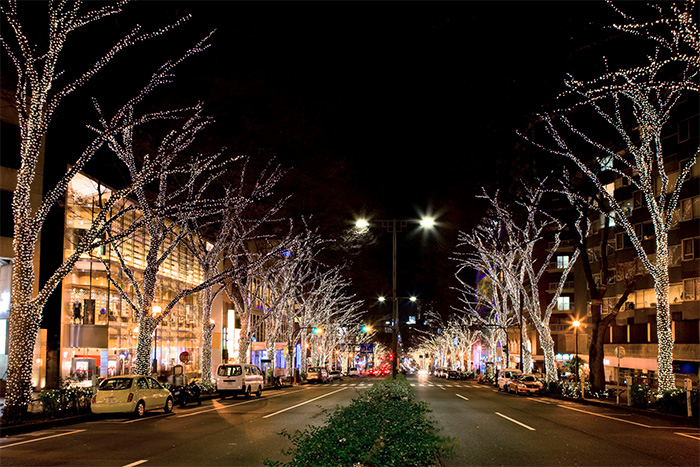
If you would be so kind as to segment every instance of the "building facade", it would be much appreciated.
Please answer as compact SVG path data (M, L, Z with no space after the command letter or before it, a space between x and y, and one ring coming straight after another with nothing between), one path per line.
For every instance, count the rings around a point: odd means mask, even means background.
M134 303L136 299L133 286L120 266L119 255L133 272L137 283L141 281L149 244L148 234L145 229L138 229L116 245L109 244L82 255L72 272L63 280L61 291L61 332L60 371L61 377L88 381L94 377L132 373L135 359L138 333L138 314L122 296L118 289L108 278L108 273L104 263L108 263L112 278ZM183 365L186 373L200 371L202 325L200 299L196 293L183 298L159 325L154 334L153 371L162 374L168 373L174 365ZM99 193L108 189L80 173L71 182L65 204L64 258L73 253L73 246L99 209ZM158 272L152 313L159 314L179 290L202 283L202 270L195 257L183 244L179 244L165 260ZM111 227L114 234L126 231L137 218L138 212L130 211Z

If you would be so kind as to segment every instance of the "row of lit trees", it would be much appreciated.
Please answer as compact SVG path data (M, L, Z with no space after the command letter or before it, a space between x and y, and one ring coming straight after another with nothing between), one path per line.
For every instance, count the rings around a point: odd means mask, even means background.
M533 145L569 164L558 174L524 187L516 200L505 203L496 195L484 194L491 207L487 217L474 231L460 234L460 245L468 250L457 255L464 308L478 324L500 330L501 345L505 344L505 329L516 323L525 329L525 320L535 327L544 351L547 379L555 379L556 375L549 319L567 276L577 258L581 257L591 293L592 338L590 350L591 378L595 390L604 386L602 342L606 329L632 289L634 277L641 272L637 264L618 264L614 269L627 283L626 290L609 315L604 316L602 299L607 291L607 277L597 283L591 271L590 262L602 261L608 276L606 247L602 248L601 258L590 257L588 240L594 218L604 217L603 237L606 241L611 226L623 231L630 240L644 269L653 279L656 298L658 384L661 391L676 387L672 369L673 349L669 295L669 255L668 234L678 221L679 199L682 187L697 159L700 148L694 148L680 164L678 175L671 178L668 151L664 152L663 136L674 121L675 111L686 96L697 101L700 60L700 39L695 1L659 5L651 9L651 20L640 20L613 6L623 20L613 28L639 37L639 45L652 44L646 63L613 71L608 68L599 76L585 80L569 77L565 83L567 91L558 97L561 104L556 110L540 114L534 132L520 135ZM653 250L647 250L629 218L628 209L608 186L616 177L642 193L644 203L634 209L645 209L653 225L655 244ZM565 227L576 247L548 304L540 303L538 288ZM567 202L567 209L556 212L544 208L542 201L546 194L558 195ZM463 270L476 270L488 279L479 287L460 275ZM534 246L545 241L554 243L544 256L536 256ZM523 349L525 370L531 367L527 349ZM545 128L545 136L536 135L539 127Z
M209 34L177 58L161 64L142 88L109 113L93 98L96 124L90 127L94 136L70 164L53 188L46 189L39 203L32 203L32 188L41 169L42 148L57 108L66 98L87 83L125 49L168 33L190 18L155 31L144 31L137 25L83 72L64 71L59 62L74 31L122 11L127 1L84 8L82 2L49 2L47 28L24 27L20 18L31 13L23 12L16 0L0 4L6 34L0 39L15 67L17 82L14 96L20 131L20 163L12 205L14 224L7 397L3 416L10 421L21 418L32 398L33 351L46 301L82 256L103 263L110 281L139 320L135 372L149 373L154 330L185 297L198 293L202 295L202 358L203 378L210 381L212 336L211 308L216 296L227 292L242 320L241 355L247 355L253 331L251 303L263 303L266 311L256 325L266 324L269 339L277 339L284 319L288 333L311 322L337 332L327 332L325 339L355 326L354 316L359 304L344 292L347 285L340 277L339 269L329 276L314 260L323 241L305 223L297 230L278 215L286 199L273 196L273 191L283 174L273 162L253 171L250 159L220 151L201 153L195 140L212 121L200 105L148 112L147 98L156 90L172 81L174 69L187 59L207 49ZM69 254L36 290L35 258L40 234L53 207L62 201L73 178L98 156L103 165L114 163L125 176L121 186L111 190L99 185L99 193L89 200L75 200L88 204L92 214ZM181 246L192 252L204 273L200 282L188 284L162 305L154 302L160 269ZM144 263L135 268L124 248L130 237L138 233L145 237ZM110 257L93 254L97 248L109 245ZM317 304L301 297L324 295ZM49 37L29 35L44 30Z

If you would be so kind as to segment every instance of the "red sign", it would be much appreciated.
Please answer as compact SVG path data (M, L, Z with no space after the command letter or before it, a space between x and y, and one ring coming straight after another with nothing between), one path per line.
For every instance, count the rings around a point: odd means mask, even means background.
M185 351L179 355L179 359L182 363L186 363L185 364L190 362L190 356L189 352Z

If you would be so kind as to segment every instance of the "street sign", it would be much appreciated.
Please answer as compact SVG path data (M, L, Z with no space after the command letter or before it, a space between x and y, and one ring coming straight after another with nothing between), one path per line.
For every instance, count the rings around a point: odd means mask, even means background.
M624 347L620 346L616 346L614 350L614 355L618 358L624 358L625 356L625 351Z
M373 353L373 344L360 344L360 353Z
M189 352L185 351L179 355L179 360L183 363L189 363L190 359L190 355Z

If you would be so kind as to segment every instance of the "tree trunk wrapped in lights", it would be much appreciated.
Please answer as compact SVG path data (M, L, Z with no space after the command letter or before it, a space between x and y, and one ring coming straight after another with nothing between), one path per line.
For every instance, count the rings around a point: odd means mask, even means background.
M538 333L544 353L546 376L548 381L556 381L558 377L552 340L549 330L550 318L561 294L569 274L577 260L579 252L575 251L562 271L550 301L545 305L540 301L539 287L545 277L545 273L560 246L563 226L559 221L541 211L539 207L544 191L541 184L538 188L523 187L523 197L517 203L524 212L521 220L515 215L513 206L506 206L495 196L489 196L485 191L482 197L490 202L495 216L503 226L505 232L504 239L505 248L516 252L520 260L518 270L502 270L513 288L517 288L517 294L521 296L523 301L522 306ZM551 244L543 258L538 255L535 248L538 243L545 241L551 237ZM527 344L528 340L526 334L523 338L523 344Z
M209 215L194 218L189 221L190 228L185 243L202 268L204 280L209 282L218 275L223 280L204 290L202 296L202 345L201 350L202 372L202 381L211 382L212 358L211 348L213 328L210 324L213 302L222 291L229 294L229 287L236 280L248 275L277 254L277 250L271 248L268 253L244 264L230 261L227 254L232 245L254 243L264 238L263 229L275 220L275 214L279 212L287 198L283 198L270 203L273 188L277 185L283 174L279 166L273 166L270 160L254 179L249 179L250 169L250 159L242 156L232 163L224 182L211 187L213 191L223 192L221 199L223 209L214 211ZM229 270L235 271L233 275L224 273ZM277 248L283 248L283 240ZM240 163L240 167L236 167L235 163ZM228 323L220 323L224 327Z
M170 118L170 112L157 112L124 121L126 114L145 99L155 88L170 81L173 69L185 59L205 49L206 38L184 54L180 59L167 62L154 73L146 86L111 118L105 116L95 101L101 128L93 128L97 135L74 161L53 188L47 190L38 205L32 206L32 187L39 172L40 152L56 110L66 97L88 82L117 55L133 45L164 34L188 19L186 18L159 30L145 32L138 26L116 43L88 69L72 80L60 68L59 61L71 33L103 18L121 12L124 1L83 11L81 2L51 2L48 7L48 37L35 41L20 20L19 3L14 0L0 4L3 19L9 26L0 41L13 62L18 80L14 96L20 129L20 163L12 204L14 223L13 248L14 253L9 332L8 386L3 418L11 422L21 418L32 397L31 378L34 346L42 317L43 308L49 296L71 270L81 255L94 249L110 220L108 214L118 201L131 194L128 188L112 192L102 209L85 231L74 251L34 293L36 272L34 262L38 238L51 208L62 198L74 176L80 172L110 137L129 126L139 125L148 121ZM143 184L149 180L151 173L144 173L134 182ZM49 45L44 50L34 42ZM15 39L14 45L8 41L10 35Z
M681 4L662 4L653 9L654 19L639 21L617 9L625 22L614 27L649 41L656 47L656 53L647 57L647 62L639 66L605 73L595 79L584 81L571 78L566 81L567 91L561 96L562 100L571 99L562 109L540 116L552 140L552 146L535 142L536 146L572 162L578 171L597 187L610 211L605 213L599 204L590 205L612 219L625 232L640 259L653 279L657 302L658 384L660 391L675 388L675 377L672 370L673 342L668 295L669 281L668 232L675 224L681 188L697 159L700 148L691 149L675 180L669 177L663 143L666 128L672 123L671 114L687 92L697 100L700 68L700 36L697 25L697 10L695 0ZM615 175L642 193L645 203L643 208L649 212L654 230L656 249L655 259L651 259L628 217L629 211L606 187L609 175ZM616 135L617 141L610 141L610 135L600 133L599 120ZM587 110L596 122L589 126L585 120L579 120L582 110ZM593 165L586 157L590 149L599 156ZM574 149L579 142L585 145L585 152Z

